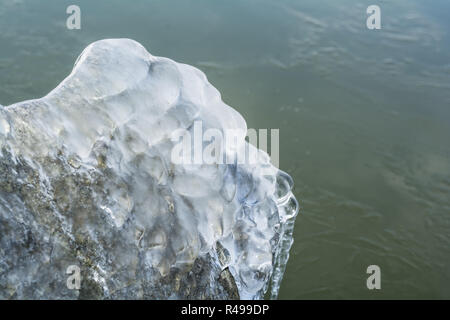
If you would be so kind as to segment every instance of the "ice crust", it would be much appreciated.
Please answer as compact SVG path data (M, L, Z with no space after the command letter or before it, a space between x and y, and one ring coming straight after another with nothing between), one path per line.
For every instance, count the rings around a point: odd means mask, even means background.
M291 191L293 183L290 177L270 164L270 158L263 151L257 164L182 165L171 162L171 151L174 145L171 134L180 127L191 131L193 122L199 120L208 128L246 130L246 123L240 114L222 101L219 92L208 82L204 73L194 67L151 55L137 42L127 39L109 39L96 42L88 46L79 57L71 74L56 88L45 97L0 108L0 298L133 299L185 299L226 298L261 299L266 294L276 299L292 242L292 229L299 206ZM71 265L80 266L82 278L80 290L71 290L66 286L66 268ZM240 144L248 146L244 136L239 136Z

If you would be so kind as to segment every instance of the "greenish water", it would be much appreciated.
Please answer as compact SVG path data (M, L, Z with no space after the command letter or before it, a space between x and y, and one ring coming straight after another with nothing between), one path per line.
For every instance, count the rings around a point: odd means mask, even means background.
M225 101L243 114L251 128L280 128L280 167L292 175L296 184L295 193L303 208L296 222L295 240L280 293L280 299L429 298L450 298L450 2L409 0L376 1L381 8L382 30L366 29L366 9L373 1L256 0L238 1L187 0L119 1L60 1L0 0L0 104L4 105L45 95L69 73L76 58L85 46L98 39L125 37L140 41L152 54L164 56L199 67L221 92ZM66 10L69 4L79 4L82 14L81 30L66 30ZM382 290L368 290L366 268L373 264L381 266Z

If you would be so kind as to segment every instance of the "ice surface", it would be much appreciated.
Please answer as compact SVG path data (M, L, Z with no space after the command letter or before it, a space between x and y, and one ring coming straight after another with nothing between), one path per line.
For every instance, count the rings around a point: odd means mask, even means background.
M137 42L126 39L111 39L96 42L88 46L79 57L71 74L56 88L45 97L0 108L0 298L81 298L119 299L142 298L149 299L262 298L269 289L271 298L276 298L292 242L292 231L298 205L291 191L293 183L290 177L270 164L270 158L262 152L257 164L173 164L171 153L175 143L171 135L178 129L192 130L194 121L202 121L205 128L246 130L246 123L240 114L222 102L219 92L208 82L205 75L194 67L151 55ZM81 268L82 281L80 290L71 290L66 285L67 267L74 264ZM251 148L240 135L238 144Z

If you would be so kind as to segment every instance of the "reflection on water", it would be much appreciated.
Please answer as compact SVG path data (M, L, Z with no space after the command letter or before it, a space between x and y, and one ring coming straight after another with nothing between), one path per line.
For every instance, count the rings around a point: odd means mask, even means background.
M80 51L92 41L110 37L128 37L139 41L152 53L195 65L204 71L215 86L222 92L224 100L243 114L251 128L280 128L280 167L292 175L296 184L296 195L304 208L296 222L295 239L279 298L450 298L450 135L450 4L446 1L399 0L379 3L382 13L382 30L369 30L365 27L366 9L370 1L344 1L283 0L214 1L208 0L126 1L78 1L82 11L82 29L77 31L65 29L65 9L72 1L0 0L0 103L4 105L44 95L67 75ZM382 274L382 290L375 292L366 289L366 267L372 264L380 265Z

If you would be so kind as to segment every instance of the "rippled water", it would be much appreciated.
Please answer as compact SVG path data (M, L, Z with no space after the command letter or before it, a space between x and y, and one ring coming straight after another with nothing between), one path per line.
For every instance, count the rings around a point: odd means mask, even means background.
M222 93L224 100L242 113L251 128L280 128L280 167L291 174L296 184L295 192L303 207L294 231L295 240L280 292L280 299L326 298L450 298L450 2L409 0L380 1L382 30L368 30L365 25L367 7L372 1L346 0L336 1L234 0L74 1L0 0L0 104L6 105L18 101L42 96L57 85L70 71L77 56L86 45L95 40L111 37L129 37L141 42L152 54L165 56L200 67ZM82 30L67 30L65 26L67 5L77 3L82 10ZM382 290L370 292L366 287L366 267L373 264L381 266Z

